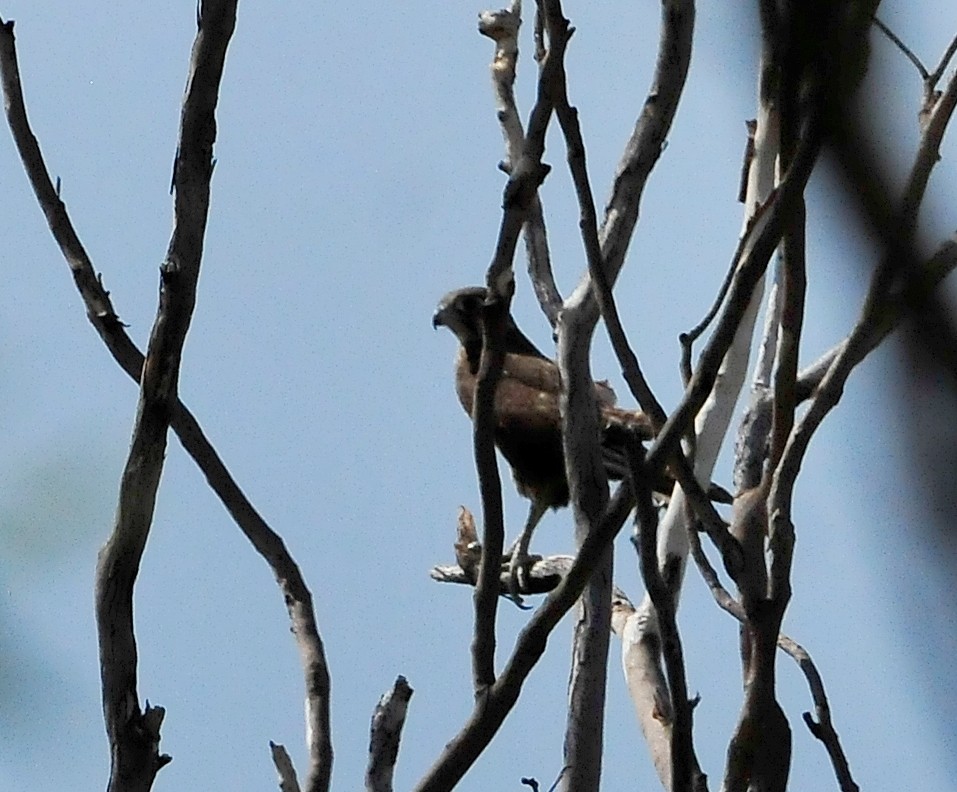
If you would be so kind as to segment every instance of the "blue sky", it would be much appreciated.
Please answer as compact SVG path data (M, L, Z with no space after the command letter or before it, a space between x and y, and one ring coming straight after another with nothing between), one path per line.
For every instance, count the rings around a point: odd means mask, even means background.
M467 423L451 387L452 336L429 327L435 301L451 288L482 281L500 219L502 150L486 72L492 44L474 31L478 5L358 4L241 4L222 91L210 220L197 309L185 352L181 392L247 494L291 547L312 589L333 679L334 786L346 790L362 783L371 708L399 673L415 688L397 770L397 787L413 785L470 712L470 592L431 582L427 570L451 559L457 507L479 505ZM91 330L66 268L30 192L8 135L0 134L0 258L8 281L0 306L0 434L0 699L0 788L99 788L108 778L108 754L100 710L91 586L96 554L109 533L137 395ZM796 493L797 550L787 631L811 651L828 686L835 721L859 784L868 790L945 789L955 770L955 581L921 522L921 482L911 475L894 349L875 353L852 378L843 403L815 438ZM267 741L285 742L301 767L304 759L300 668L277 586L173 439L136 596L141 696L167 708L162 748L175 759L159 776L156 790L276 788ZM169 181L195 11L192 0L122 10L85 0L6 0L0 14L15 21L30 119L76 227L134 339L144 345L155 309L158 271L171 229ZM746 4L701 4L689 85L666 150L646 190L639 226L618 291L623 317L654 389L667 406L679 399L676 335L702 316L734 250L741 213L736 197L745 119L753 116L756 36ZM569 95L579 108L595 191L600 201L648 86L657 40L657 5L615 2L564 8L578 30L568 51ZM524 774L549 783L560 769L570 631L559 628L515 711L460 789L517 789ZM847 230L840 193L820 174L809 193L809 309L803 360L809 363L850 328L875 251ZM703 697L696 713L698 755L716 784L740 699L735 627L692 570L680 612L691 688ZM915 142L920 83L914 68L878 38L867 95L893 160L905 164ZM656 783L613 655L604 777L606 789L649 788ZM557 276L566 294L585 266L560 138L551 134L545 159L555 166L542 191ZM931 64L957 29L950 2L887 0L882 17ZM827 788L833 781L826 757L798 720L811 701L796 666L781 658L781 700L795 727L794 789ZM923 229L932 241L954 230L953 132L931 186ZM535 536L538 553L571 549L571 519L565 511L548 516ZM514 311L527 333L547 349L550 333L521 277ZM623 537L618 543L616 581L637 601L642 595L636 560ZM535 87L528 35L520 67L520 100L526 113ZM527 614L502 609L499 662ZM616 382L617 365L599 332L593 371ZM526 504L506 486L510 533L522 525ZM715 477L730 482L727 456Z

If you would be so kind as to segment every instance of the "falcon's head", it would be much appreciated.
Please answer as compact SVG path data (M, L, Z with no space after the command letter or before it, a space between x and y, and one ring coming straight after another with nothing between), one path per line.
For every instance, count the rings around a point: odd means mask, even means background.
M477 367L482 348L482 312L487 292L484 287L474 286L459 289L448 293L441 299L433 316L433 327L446 326L455 334L473 367ZM542 359L547 359L530 340L519 330L510 314L507 319L505 341L506 353L529 356Z
M480 354L482 339L482 308L486 295L486 289L482 287L467 287L447 293L440 301L432 319L433 327L445 326L453 332L470 357L474 354Z

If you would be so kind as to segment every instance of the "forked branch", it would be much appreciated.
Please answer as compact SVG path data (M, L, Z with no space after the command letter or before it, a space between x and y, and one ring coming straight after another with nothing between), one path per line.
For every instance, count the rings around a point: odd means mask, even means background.
M122 477L114 531L98 557L95 592L104 715L111 751L110 791L150 788L158 770L170 759L158 753L159 732L143 729L151 711L141 715L136 682L137 660L133 621L133 590L152 521L156 494L162 473L170 415L175 404L182 351L194 306L207 214L215 135L215 110L227 46L235 24L235 3L205 3L200 7L200 29L193 49L174 171L175 207L174 228L166 259L161 268L160 300L142 371L140 396L128 460Z
M495 41L495 51L490 69L495 94L497 113L505 144L505 157L499 166L505 173L511 174L515 163L520 160L524 148L525 136L514 93L514 87L519 50L518 35L521 24L521 0L513 0L509 8L482 12L479 16L479 32ZM542 309L553 328L563 304L552 271L543 211L540 197L537 193L531 200L523 230L529 274L534 290Z
M271 567L283 592L294 634L299 645L305 676L310 759L309 790L327 789L331 773L332 752L329 725L329 677L322 644L317 629L311 595L295 562L289 554L280 538L261 517L233 478L190 411L174 394L169 410L169 422L187 452L203 472L208 482L244 534ZM89 320L121 368L137 383L144 368L144 357L127 334L91 262L49 177L39 146L27 120L17 64L11 23L5 23L0 34L0 67L8 122L27 174L54 237L71 269L75 284L85 304ZM217 28L207 23L202 32L208 41ZM157 716L162 712L154 708L150 723L158 724Z

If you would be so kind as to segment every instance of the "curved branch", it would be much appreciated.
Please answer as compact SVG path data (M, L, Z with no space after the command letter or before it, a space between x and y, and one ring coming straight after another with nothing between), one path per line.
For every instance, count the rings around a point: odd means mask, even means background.
M174 175L174 230L161 272L160 300L142 371L140 396L128 460L122 477L114 531L98 556L95 591L104 715L111 748L110 790L149 789L157 772L170 758L158 753L159 732L144 730L137 689L137 657L133 621L133 590L152 521L156 494L163 468L170 415L176 400L182 352L195 303L213 165L212 150L215 137L215 111L228 42L235 25L235 3L204 3L200 10L200 28L193 48Z
M311 596L299 569L280 538L262 518L231 475L195 418L176 396L169 415L170 425L242 532L272 569L281 589L301 655L306 687L310 760L310 790L326 789L331 775L332 754L329 719L329 677L322 642L318 632ZM0 31L0 65L8 122L27 174L51 231L69 266L76 286L86 307L88 318L117 363L133 380L139 382L145 359L125 331L105 289L90 260L50 179L37 142L27 120L18 71L11 22Z
M612 289L604 270L594 199L587 170L586 153L576 109L570 105L567 93L567 82L563 68L552 88L556 113L566 141L567 159L578 199L580 212L580 229L586 254L589 275L595 290L595 296L627 384L644 412L649 415L656 430L664 423L666 416L663 408L652 392L641 370L638 360L627 339L615 303Z
M495 421L495 394L504 364L505 331L511 294L499 295L490 289L482 313L482 350L475 388L473 414L473 447L483 511L483 547L474 598L474 635L472 645L472 677L474 692L478 695L495 681L494 655L496 642L495 629L498 600L497 585L504 543L505 532L501 482L498 470L494 437Z
M661 29L657 60L650 90L618 167L599 235L605 270L609 283L613 285L623 265L628 246L638 219L641 198L645 184L662 151L683 91L690 63L695 17L695 0L663 0L661 7ZM578 288L591 288L588 276Z

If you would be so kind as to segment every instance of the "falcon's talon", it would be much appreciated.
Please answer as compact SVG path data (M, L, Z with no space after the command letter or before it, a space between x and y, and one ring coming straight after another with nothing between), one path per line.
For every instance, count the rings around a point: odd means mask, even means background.
M518 609L526 611L534 609L531 605L527 605L521 595L516 593L510 593L508 594L502 594L503 597L514 604Z
M527 590L527 571L530 560L528 554L521 554L517 551L512 553L508 568L509 582L510 598L518 604L522 602L520 593L523 589Z

